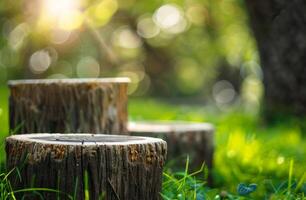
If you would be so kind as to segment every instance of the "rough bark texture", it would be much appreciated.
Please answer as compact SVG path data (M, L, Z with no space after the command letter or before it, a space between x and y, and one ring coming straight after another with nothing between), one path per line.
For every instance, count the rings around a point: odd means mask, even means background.
M126 78L108 78L104 79L73 79L51 80L29 80L9 81L10 93L10 128L13 133L72 133L85 132L111 134L115 133L120 134L126 133L127 129L127 84L129 80Z
M153 200L160 199L160 195L162 179L162 171L166 155L166 144L162 139L112 135L76 134L28 134L8 137L6 141L7 165L8 169L18 168L20 170L21 180L20 180L15 170L9 177L13 188L17 189L30 187L51 188L60 191L64 193L44 192L39 192L46 200L63 199L68 199L67 194L79 200L88 199L127 200ZM26 199L40 199L38 195L26 193L18 195L18 199L28 194Z
M266 114L278 112L289 112L295 114L306 115L306 38L306 0L246 0L246 4L249 11L251 24L257 41L260 55L264 78L265 93L264 96L264 107Z
M175 167L180 168L185 168L186 160L186 156L189 155L191 169L198 170L204 162L206 166L210 169L212 168L213 155L214 145L213 139L214 135L214 129L212 125L205 123L198 123L176 122L130 122L128 126L128 130L131 135L138 136L142 136L157 137L163 139L167 142L168 150L168 161L178 160L175 164Z

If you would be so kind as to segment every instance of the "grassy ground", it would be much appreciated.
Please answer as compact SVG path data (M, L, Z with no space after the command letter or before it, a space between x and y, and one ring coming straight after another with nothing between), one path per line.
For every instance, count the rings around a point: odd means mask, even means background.
M304 180L306 168L306 140L303 136L303 131L297 120L292 119L274 124L273 126L266 126L262 124L259 117L251 113L247 113L237 108L230 111L222 113L213 111L208 107L176 105L156 100L142 99L130 99L129 104L130 120L148 119L163 120L184 120L212 122L216 127L214 165L213 175L214 179L214 189L209 189L199 181L199 183L193 178L186 175L192 172L181 172L178 174L171 172L171 168L166 170L163 191L165 199L187 199L204 199L204 194L206 194L206 199L221 199L220 194L232 198L236 198L238 184L243 183L249 184L253 183L257 184L257 190L252 193L250 197L258 199L299 199L295 195L299 194L301 200L306 190L306 185ZM8 94L6 89L1 88L0 91L0 143L3 143L4 137L7 136L7 98ZM1 150L0 159L3 163L5 155L2 147ZM242 189L249 190L247 186L240 185Z
M213 123L216 127L215 143L216 147L214 158L214 171L213 171L215 186L218 191L226 191L235 194L239 183L256 183L258 187L252 196L262 199L271 193L284 192L284 186L288 186L290 163L292 164L292 182L295 184L301 180L306 169L306 140L303 136L303 132L297 120L291 119L284 122L275 123L273 126L266 126L262 124L259 117L250 113L246 113L238 109L234 109L226 113L217 113L201 107L193 106L180 106L167 104L152 100L147 101L134 99L131 102L129 111L132 119L147 119L170 120L174 119L183 120L204 121ZM300 187L306 192L306 185L304 184Z

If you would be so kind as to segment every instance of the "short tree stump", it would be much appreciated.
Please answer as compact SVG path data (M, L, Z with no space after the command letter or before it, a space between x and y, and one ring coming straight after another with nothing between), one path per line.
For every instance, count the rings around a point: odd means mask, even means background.
M14 134L31 133L79 133L84 132L108 134L123 133L127 133L127 90L128 78L99 78L95 79L46 79L9 81L10 93L9 101L10 105L9 114L10 112L10 129Z
M179 159L175 166L179 168L185 168L186 156L189 155L190 161L189 165L193 170L199 169L204 162L207 167L212 168L214 145L214 128L211 124L207 123L195 123L175 121L161 122L148 121L146 122L129 122L128 129L130 134L136 136L144 136L155 137L163 139L167 142L168 150L168 162L172 160Z
M67 194L79 200L87 198L92 199L99 199L116 200L120 199L133 200L160 199L160 195L162 180L162 172L166 154L166 142L157 138L94 134L27 134L10 136L6 139L7 169L19 168L21 180L16 172L10 175L9 178L14 189L33 187L46 188L60 190L62 193L46 192L39 192L45 199L68 199ZM25 199L40 199L39 196L31 196Z

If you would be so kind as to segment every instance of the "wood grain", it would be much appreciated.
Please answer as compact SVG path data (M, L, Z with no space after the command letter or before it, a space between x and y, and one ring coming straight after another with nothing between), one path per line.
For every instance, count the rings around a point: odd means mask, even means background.
M128 126L129 134L136 136L142 136L155 137L163 139L167 142L168 148L168 161L177 160L174 167L177 168L184 169L187 155L189 156L190 160L190 168L196 170L200 168L203 163L211 170L213 162L214 140L214 128L211 124L207 123L195 123L175 121L162 122L146 121L139 121L137 122L129 122Z
M125 136L112 135L82 134L27 134L10 136L6 140L7 166L9 170L16 167L20 170L21 181L18 177L17 173L12 173L9 178L14 189L33 187L42 187L55 189L72 196L79 200L83 200L86 196L90 199L125 200L140 200L151 200L160 199L160 195L162 179L162 171L165 160L167 147L164 141L156 138ZM67 195L50 192L39 192L46 199L68 199ZM27 199L39 199L39 197L31 195ZM19 198L27 193L19 194Z
M10 93L9 103L10 105L9 113L10 117L10 130L15 133L19 134L26 133L78 133L85 132L107 134L125 134L127 131L127 86L129 79L125 78L102 78L100 79L51 79L27 80L9 81Z

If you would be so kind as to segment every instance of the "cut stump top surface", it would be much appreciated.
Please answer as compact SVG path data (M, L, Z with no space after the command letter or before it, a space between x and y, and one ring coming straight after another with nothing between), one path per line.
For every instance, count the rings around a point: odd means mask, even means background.
M85 146L108 145L112 146L117 145L127 145L140 144L165 143L162 139L147 137L128 136L120 135L114 135L92 134L60 134L58 133L54 134L50 134L44 133L42 134L30 134L14 135L7 138L6 141L15 140L15 141L30 142L45 144L71 145L78 146Z
M183 132L202 131L214 133L214 127L212 124L208 123L187 122L181 121L139 121L137 122L129 122L128 126L128 130L131 132L148 132L152 133L157 132L155 133L166 132L176 132L178 133Z
M64 79L34 79L14 80L10 80L8 83L9 86L22 85L30 85L34 84L36 85L43 84L41 85L56 84L75 84L94 83L129 83L130 81L130 79L126 77L118 77L116 78L84 78Z

